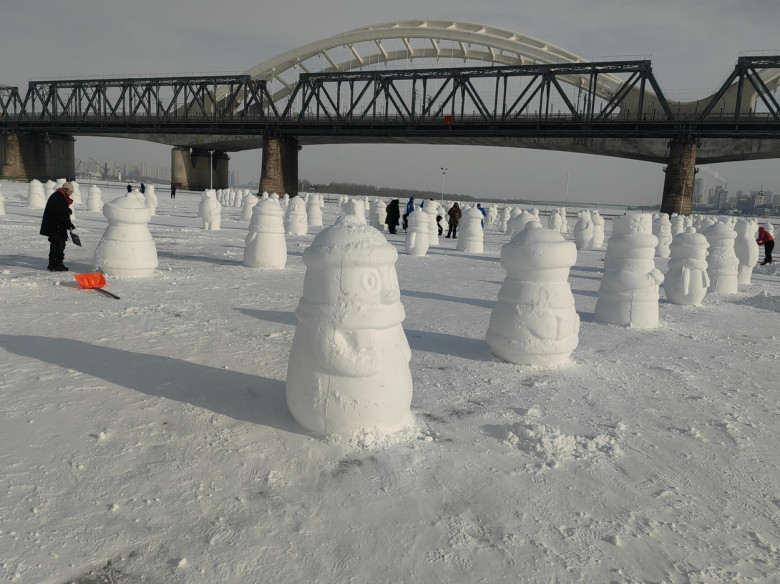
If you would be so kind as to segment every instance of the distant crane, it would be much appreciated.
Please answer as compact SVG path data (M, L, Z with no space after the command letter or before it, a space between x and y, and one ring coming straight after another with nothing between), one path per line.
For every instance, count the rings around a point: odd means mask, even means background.
M108 167L109 169L108 163L102 163L98 161L91 157L89 157L94 163L98 165L98 167L103 169L102 179L107 181L108 177L108 172L109 174Z

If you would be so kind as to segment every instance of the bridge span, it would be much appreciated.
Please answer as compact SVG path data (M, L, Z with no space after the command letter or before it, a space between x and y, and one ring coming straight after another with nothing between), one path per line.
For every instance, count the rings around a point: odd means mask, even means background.
M24 96L16 87L0 87L0 176L13 179L48 178L73 175L73 136L86 135L143 139L171 145L173 181L186 188L204 189L213 170L219 185L227 180L228 151L263 148L261 190L294 193L297 189L297 152L305 145L343 143L402 143L480 145L557 150L630 158L666 164L662 209L689 212L696 164L780 157L780 108L772 93L780 81L780 57L741 57L721 88L712 96L693 102L674 102L664 95L647 60L587 62L566 51L516 33L465 23L415 21L359 29L296 49L261 64L242 75L154 78L84 79L31 82ZM376 64L441 58L448 45L452 57L485 62L490 65L402 69L376 68ZM403 49L392 51L387 42L401 38ZM337 46L348 51L346 60L335 57ZM311 59L327 64L312 72Z

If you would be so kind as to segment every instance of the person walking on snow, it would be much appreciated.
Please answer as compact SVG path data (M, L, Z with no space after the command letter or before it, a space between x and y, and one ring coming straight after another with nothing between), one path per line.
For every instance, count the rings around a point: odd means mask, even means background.
M770 264L773 262L772 255L774 244L773 236L763 227L759 227L757 242L759 246L763 244L765 252L765 259L760 265Z
M456 232L459 221L461 217L461 210L457 202L453 204L453 205L448 212L449 220L449 228L448 233L445 238L457 238Z
M386 215L385 222L388 227L389 234L396 234L396 230L400 216L399 201L398 199L394 199L386 206Z
M49 197L43 213L40 231L41 235L47 236L50 243L49 262L47 269L51 271L69 271L64 264L64 252L69 230L76 230L71 220L72 211L69 207L74 203L70 196L75 191L71 182L66 182Z
M171 187L171 194L170 198L173 199L175 199L176 193L176 188L175 184L172 184Z

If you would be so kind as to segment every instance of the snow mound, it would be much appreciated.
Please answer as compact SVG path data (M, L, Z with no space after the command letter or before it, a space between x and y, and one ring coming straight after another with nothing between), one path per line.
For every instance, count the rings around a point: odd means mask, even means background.
M770 295L765 289L757 295L753 297L745 299L745 304L759 308L770 310L776 312L780 312L780 296L776 296Z
M532 422L522 422L508 426L501 443L535 456L539 459L535 468L556 468L568 461L576 459L589 459L602 454L610 456L616 456L622 453L615 437L605 434L599 434L592 436L567 435L548 425Z

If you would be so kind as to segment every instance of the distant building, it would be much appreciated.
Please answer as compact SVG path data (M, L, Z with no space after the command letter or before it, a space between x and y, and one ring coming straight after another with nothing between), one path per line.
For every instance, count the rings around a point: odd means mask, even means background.
M705 190L705 182L703 178L695 178L694 181L694 185L692 197L692 203L697 205L702 203L703 201Z

